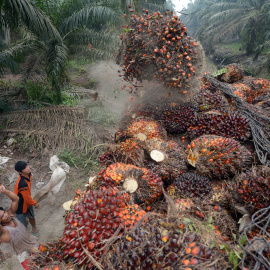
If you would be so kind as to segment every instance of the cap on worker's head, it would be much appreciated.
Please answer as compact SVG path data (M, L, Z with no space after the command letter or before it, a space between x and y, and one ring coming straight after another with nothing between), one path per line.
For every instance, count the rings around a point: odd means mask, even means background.
M22 161L18 161L15 165L15 170L18 172L22 172L22 170L24 170L26 168L27 164L26 162Z

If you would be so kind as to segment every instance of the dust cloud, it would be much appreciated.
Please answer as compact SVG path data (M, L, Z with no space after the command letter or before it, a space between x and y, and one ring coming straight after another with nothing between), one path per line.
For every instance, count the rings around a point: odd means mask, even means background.
M160 107L165 103L170 102L180 103L191 101L195 94L199 92L200 86L200 76L202 75L204 68L204 52L201 45L199 43L197 58L196 69L196 73L188 84L187 90L186 94L180 94L178 90L174 89L167 89L162 82L153 80L151 81L144 80L142 83L136 82L136 87L125 81L123 78L118 76L123 73L121 67L112 61L102 61L91 67L90 70L91 77L94 77L98 82L98 94L99 98L108 110L120 117L138 103L146 103ZM122 89L125 84L124 91ZM133 92L130 93L132 87Z

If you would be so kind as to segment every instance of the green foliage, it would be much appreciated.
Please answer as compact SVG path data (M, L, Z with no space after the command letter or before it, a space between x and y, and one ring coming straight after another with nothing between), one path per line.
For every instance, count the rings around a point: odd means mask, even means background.
M78 169L81 168L88 168L90 172L92 170L96 170L99 168L98 155L99 155L101 150L104 145L103 144L97 145L93 145L90 141L91 147L89 148L86 147L85 152L79 153L74 149L66 149L62 150L59 154L59 158L65 162L69 165L74 167Z
M240 37L248 53L254 53L255 46L260 43L269 24L269 7L270 5L268 0L247 1L237 0L225 0L221 1L217 0L195 0L193 4L189 4L188 7L184 12L186 15L181 16L183 22L194 38L198 38L206 48L211 48L212 45L223 41L236 40Z
M8 112L13 110L13 108L8 100L7 100L0 98L0 113L4 112Z
M106 108L101 102L97 101L98 102L93 103L89 108L87 119L91 122L93 123L102 125L107 126L111 125L115 123L117 119L115 115Z
M46 103L53 104L58 104L57 97L57 93L47 84L46 86L43 82L34 83L30 81L28 81L24 89L24 94L30 104L31 104L38 108L43 106L45 102ZM77 98L70 96L67 92L63 91L62 94L62 99L61 103L65 105L74 106L76 105L78 101Z
M216 77L221 75L227 72L227 68L222 68L224 69L221 69L213 73L213 76Z

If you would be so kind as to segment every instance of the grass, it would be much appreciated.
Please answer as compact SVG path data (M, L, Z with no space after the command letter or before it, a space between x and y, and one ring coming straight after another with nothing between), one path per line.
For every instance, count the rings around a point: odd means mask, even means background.
M95 145L90 148L85 150L85 152L78 153L74 150L68 149L63 149L59 154L59 158L70 166L74 167L79 170L80 168L87 169L88 172L98 170L98 169L100 165L98 161L98 157L104 144L98 144L100 145Z

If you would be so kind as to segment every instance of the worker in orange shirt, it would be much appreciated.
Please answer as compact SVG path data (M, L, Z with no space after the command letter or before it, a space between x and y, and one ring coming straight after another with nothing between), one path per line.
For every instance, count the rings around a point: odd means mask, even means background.
M16 212L16 215L19 221L25 225L26 228L28 224L28 219L32 229L32 233L36 236L38 236L38 232L36 226L35 216L34 211L34 207L38 209L38 205L37 203L31 196L31 186L32 180L31 169L29 165L25 162L23 161L18 161L15 165L15 170L19 173L19 177L17 181L14 189L14 193L19 196L19 203L18 208Z

